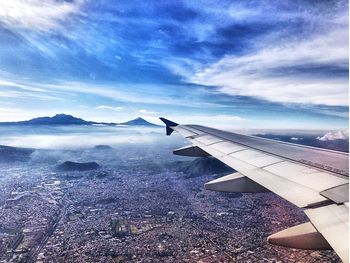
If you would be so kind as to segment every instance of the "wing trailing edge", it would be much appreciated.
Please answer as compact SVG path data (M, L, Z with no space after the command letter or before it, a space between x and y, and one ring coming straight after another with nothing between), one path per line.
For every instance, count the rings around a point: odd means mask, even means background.
M182 156L197 157L207 157L211 155L209 154L200 148L196 146L186 146L181 148L180 148L173 151L173 154Z
M311 250L328 250L332 249L332 248L324 237L315 228L310 222L309 222L291 227L276 233L268 237L268 243L276 245L291 248Z
M204 187L207 190L223 192L246 193L254 193L269 192L269 190L262 186L245 176L237 172L225 176L217 179L216 179L205 184Z

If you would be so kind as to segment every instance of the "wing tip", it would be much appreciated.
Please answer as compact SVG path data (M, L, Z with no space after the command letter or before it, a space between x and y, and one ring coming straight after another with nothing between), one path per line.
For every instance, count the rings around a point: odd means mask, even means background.
M178 124L172 121L162 117L158 118L168 126L173 126L174 127L178 125Z
M175 130L171 127L175 127L179 125L178 124L165 118L161 117L159 118L164 124L165 122L166 128L166 135L169 135L167 136L171 135L171 133Z

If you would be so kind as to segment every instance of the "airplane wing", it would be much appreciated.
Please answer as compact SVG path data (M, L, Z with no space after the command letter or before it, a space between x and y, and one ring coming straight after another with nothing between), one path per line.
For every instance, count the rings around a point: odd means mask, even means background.
M173 154L199 157L212 156L236 170L237 172L212 181L205 184L205 188L209 190L231 192L264 192L269 191L273 192L297 206L303 208L310 222L292 227L274 234L267 238L270 243L287 247L303 249L334 249L344 263L349 261L349 161L347 153L294 144L228 132L198 125L180 125L164 118L160 118L166 125L166 131L168 136L175 130L191 142L190 146L175 150Z

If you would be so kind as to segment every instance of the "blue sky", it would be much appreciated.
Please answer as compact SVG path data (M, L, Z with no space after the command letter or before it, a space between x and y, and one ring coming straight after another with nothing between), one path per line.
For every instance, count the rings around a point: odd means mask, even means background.
M164 116L183 123L195 123L221 127L243 128L348 129L348 1L263 1L156 1L22 0L0 1L0 121L21 120L39 116L66 113L92 120L117 122L140 116L155 122L158 116Z

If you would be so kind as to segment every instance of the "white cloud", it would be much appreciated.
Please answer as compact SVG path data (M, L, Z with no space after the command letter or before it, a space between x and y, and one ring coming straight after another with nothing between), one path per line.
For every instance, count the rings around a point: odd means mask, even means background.
M188 106L190 104L194 107L201 107L205 106L216 107L222 106L214 103L198 103L191 100L179 99L172 98L171 96L158 96L156 97L148 95L146 91L152 87L148 86L143 86L133 85L129 86L123 85L123 87L107 84L98 84L82 82L58 81L57 80L53 83L42 83L7 74L0 71L0 90L0 97L9 97L13 98L28 97L34 97L51 99L60 100L63 95L72 95L76 93L89 94L103 97L117 101L148 104ZM146 92L139 92L141 86Z
M100 105L101 106L97 106L95 109L110 110L115 111L119 111L123 110L123 107L118 106L114 107L110 106Z
M157 134L153 134L146 130L144 131L136 130L132 128L128 128L128 130L124 130L125 133L121 133L117 130L114 131L119 132L117 136L113 133L95 130L91 133L82 134L73 132L69 134L46 134L44 133L39 135L30 133L19 136L10 134L10 135L0 137L0 144L4 144L19 147L25 147L41 149L71 149L91 147L101 144L107 144L113 146L117 146L123 144L142 144L153 143L160 139Z
M153 115L158 114L158 112L146 110L147 109L141 109L137 112L144 114Z
M123 59L119 56L117 55L113 56L118 60L122 60Z
M346 110L340 111L335 110L337 109L333 110L318 110L319 113L331 116L335 116L345 118L349 118L349 116L348 107Z
M24 99L35 99L43 101L58 101L62 100L62 99L56 96L53 95L55 94L49 95L47 94L42 92L38 92L27 90L23 90L19 89L21 90L6 90L0 91L0 98L3 97L1 98ZM0 87L1 89L1 84Z
M171 120L181 124L198 124L217 128L230 129L238 129L250 127L255 124L251 120L245 119L239 116L222 114L214 115L194 115L190 114L184 115L178 114L180 115L172 115L162 116ZM147 120L157 124L165 124L160 121L158 117L149 117ZM255 125L256 127L256 122Z
M28 29L36 31L45 32L51 30L57 29L64 26L63 22L69 15L80 13L80 9L83 3L83 0L73 1L40 0L39 0L5 0L0 2L0 22L11 28Z
M278 42L279 44L262 49L253 54L238 56L233 55L226 56L217 62L198 70L191 76L186 78L190 81L198 84L218 86L220 92L232 95L240 95L257 97L271 101L286 103L300 103L334 105L348 105L348 79L344 77L328 76L324 76L320 73L312 76L305 76L305 72L294 72L293 69L310 65L314 65L321 68L333 65L346 69L348 64L349 51L348 48L348 32L347 23L343 24L338 29L300 41L293 41L289 40L285 43ZM291 71L282 71L289 68Z
M349 130L344 131L344 130L342 131L335 131L327 132L325 135L317 137L318 140L324 141L328 141L341 139L348 140L349 138Z

